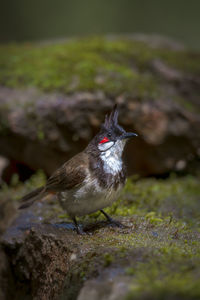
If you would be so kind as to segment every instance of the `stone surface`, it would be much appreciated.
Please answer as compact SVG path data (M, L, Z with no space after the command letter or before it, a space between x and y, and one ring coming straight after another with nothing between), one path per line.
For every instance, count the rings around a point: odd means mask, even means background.
M107 212L127 226L125 228L111 227L98 213L79 220L87 235L77 235L71 222L59 206L54 196L48 198L23 211L14 213L15 219L8 225L0 239L0 293L1 299L34 299L41 300L55 299L66 300L107 299L111 300L126 299L162 299L163 295L168 299L199 299L200 295L199 280L200 251L199 216L199 178L189 176L182 178L171 178L164 180L149 179L133 182L129 180L121 197ZM9 189L11 196L20 191L24 194L24 185ZM1 200L6 195L10 202L8 192L0 193Z

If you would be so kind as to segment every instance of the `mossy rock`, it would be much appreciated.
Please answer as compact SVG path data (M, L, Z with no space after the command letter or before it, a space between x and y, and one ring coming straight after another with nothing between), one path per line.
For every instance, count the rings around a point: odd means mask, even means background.
M172 299L199 299L200 295L199 282L200 248L200 232L199 197L200 193L199 178L188 176L178 178L173 175L169 178L164 180L148 179L129 179L120 199L105 211L129 227L123 229L111 227L104 221L102 216L97 213L79 220L90 235L79 236L70 228L71 224L66 214L62 211L54 197L47 199L41 204L37 204L21 215L15 223L6 233L3 238L4 249L9 253L8 259L14 271L14 284L12 280L12 292L19 297L27 296L45 299L53 298L58 299L78 299L89 299L95 295L96 299L112 296L116 299L162 299L166 297ZM13 188L4 188L0 196L12 197L15 202L25 193L45 181L44 175L40 174L24 185L13 182ZM64 228L63 222L69 225Z
M120 104L119 122L125 129L138 133L139 137L130 143L127 151L129 174L151 175L168 173L172 171L186 171L193 169L198 169L200 141L199 137L200 111L199 99L200 91L200 55L186 50L152 45L152 43L124 37L92 37L88 38L71 39L65 42L12 44L0 46L0 155L21 163L33 170L43 169L49 175L65 161L84 148L98 130L107 112L111 110L115 102Z
M67 43L6 45L0 47L0 88L1 103L0 120L0 150L34 169L43 168L49 174L64 160L83 148L96 131L105 112L112 107L114 99L121 103L124 110L124 116L120 117L123 126L137 130L143 138L138 140L129 151L129 162L135 166L138 160L141 164L138 168L143 175L166 173L173 169L180 170L181 166L199 155L198 126L200 58L198 53L190 53L184 50L165 49L161 47L152 47L148 43L122 38L111 39L98 37L69 40ZM115 295L120 299L200 299L199 278L200 252L199 177L188 176L178 177L172 176L165 180L149 179L129 179L122 196L106 211L129 227L121 229L108 226L99 213L80 219L89 235L77 236L69 219L58 205L56 199L52 197L19 214L15 222L6 232L2 238L0 251L5 261L4 267L0 263L0 278L4 279L4 294L13 299L76 299L78 295L80 300L103 296ZM15 176L12 181L12 188L4 185L0 193L3 203L10 201L15 208L22 195L45 182L45 176L41 173L22 185ZM124 287L122 294L118 294L119 285ZM30 87L37 88L36 92L29 92ZM67 222L67 228L63 228L63 222Z
M101 90L109 94L114 95L124 92L138 96L142 98L146 96L151 97L156 97L160 92L160 83L159 76L152 70L151 66L154 60L160 60L173 69L193 75L200 75L200 55L181 50L163 49L155 48L146 43L126 38L118 38L112 39L101 37L74 39L63 43L45 44L35 44L27 43L19 45L15 44L0 46L0 85L16 88L35 86L44 91L59 91L65 93L70 93L78 91L90 91Z

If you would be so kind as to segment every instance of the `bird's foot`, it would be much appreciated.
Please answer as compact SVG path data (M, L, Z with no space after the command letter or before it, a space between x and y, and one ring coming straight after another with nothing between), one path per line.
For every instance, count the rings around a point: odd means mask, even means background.
M74 216L73 220L75 227L75 231L76 229L77 234L81 235L85 235L88 233L84 231L81 225L79 225L75 217Z
M128 227L126 226L120 222L111 218L109 218L111 219L107 221L109 221L109 225L113 227L117 227L123 229Z
M128 227L122 224L122 223L111 218L104 210L100 210L101 212L102 213L103 213L109 223L109 225L114 226L112 227L126 228Z
M83 230L81 226L77 226L76 229L77 234L82 235L86 235L87 233Z

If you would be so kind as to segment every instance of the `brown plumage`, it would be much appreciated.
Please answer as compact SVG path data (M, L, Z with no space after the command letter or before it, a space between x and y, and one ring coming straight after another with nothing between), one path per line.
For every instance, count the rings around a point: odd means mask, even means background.
M47 181L46 185L42 187L38 188L26 195L21 199L22 204L20 205L19 209L23 209L28 207L32 205L35 201L39 200L48 194L59 192L65 190L74 188L79 186L82 182L86 176L85 168L88 163L88 157L85 152L81 152L73 157L68 161L62 165L59 169L57 169Z
M110 222L114 222L103 210L103 208L111 205L118 195L125 182L126 178L125 168L122 159L122 153L125 145L128 138L135 136L136 134L126 132L118 123L118 111L116 105L108 117L107 115L104 122L101 126L99 133L93 138L84 151L74 156L60 167L47 181L46 185L35 190L26 195L22 198L22 202L20 209L28 207L45 196L52 193L57 194L60 202L63 207L74 221L78 233L82 232L76 220L76 216L82 216L100 210Z

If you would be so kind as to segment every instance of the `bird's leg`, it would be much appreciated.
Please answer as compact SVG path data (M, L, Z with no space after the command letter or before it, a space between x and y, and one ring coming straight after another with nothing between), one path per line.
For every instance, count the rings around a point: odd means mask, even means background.
M113 225L121 228L125 227L123 224L118 221L114 220L102 209L99 211L104 215L111 225Z
M78 223L76 219L76 217L73 217L72 219L75 225L75 226L77 233L78 234L82 235L85 234L85 233Z

